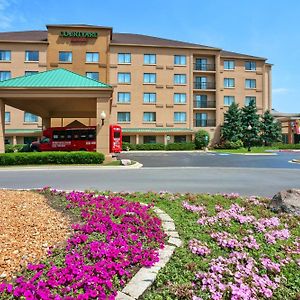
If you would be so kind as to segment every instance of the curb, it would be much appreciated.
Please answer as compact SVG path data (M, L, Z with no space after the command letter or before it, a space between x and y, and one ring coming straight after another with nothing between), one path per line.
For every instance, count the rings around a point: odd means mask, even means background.
M152 285L155 280L160 269L164 267L170 259L176 247L180 247L182 244L182 242L177 231L176 232L174 221L170 216L160 209L154 206L154 211L162 221L162 226L165 233L168 237L168 241L164 248L159 250L159 261L157 262L150 268L142 267L129 282L123 289L120 293L120 290L117 295L116 300L136 300Z
M142 153L207 153L210 151L198 150L132 150L128 151L122 151L121 154L126 154L135 153L133 154Z

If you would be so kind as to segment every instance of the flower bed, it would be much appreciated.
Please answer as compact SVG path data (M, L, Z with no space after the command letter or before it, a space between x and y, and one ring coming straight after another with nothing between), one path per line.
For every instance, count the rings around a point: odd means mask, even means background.
M72 225L74 232L72 236L67 240L64 248L50 248L48 259L39 263L28 265L27 270L12 283L0 283L0 299L83 299L114 299L117 292L140 267L153 265L158 259L158 248L162 248L164 243L164 234L160 227L160 220L150 213L151 206L145 206L138 203L129 202L119 197L96 196L92 193L73 192L68 194L45 191L41 191L47 194L51 193L52 198L61 198L66 204L66 209L80 214L81 221Z

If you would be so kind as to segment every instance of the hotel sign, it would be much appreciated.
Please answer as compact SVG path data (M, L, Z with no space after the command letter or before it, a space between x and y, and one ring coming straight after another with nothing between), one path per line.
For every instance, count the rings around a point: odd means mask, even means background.
M98 33L96 32L90 32L72 31L61 31L60 34L61 37L68 38L96 38L98 37Z

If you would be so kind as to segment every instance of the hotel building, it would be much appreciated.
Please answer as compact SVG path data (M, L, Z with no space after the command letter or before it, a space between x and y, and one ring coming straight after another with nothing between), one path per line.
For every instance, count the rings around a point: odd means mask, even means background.
M226 51L218 48L138 34L114 33L112 28L108 27L84 25L47 25L44 31L0 32L0 81L19 76L33 76L37 73L57 68L63 68L113 86L109 124L120 124L123 129L124 141L134 143L151 143L158 142L165 143L190 141L197 130L202 129L208 130L213 143L218 142L225 111L234 100L241 108L254 98L259 114L271 108L271 66L265 58ZM40 136L43 127L47 125L39 116L5 105L5 142L13 144L28 143ZM48 126L62 126L95 125L97 120L81 115L80 110L75 118L67 114L62 118L58 118L53 112ZM66 106L66 102L62 101L59 105Z

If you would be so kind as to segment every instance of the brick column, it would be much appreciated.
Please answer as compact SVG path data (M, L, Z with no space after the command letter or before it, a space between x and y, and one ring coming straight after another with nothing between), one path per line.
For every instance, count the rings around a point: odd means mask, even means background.
M110 100L106 98L97 98L96 103L96 151L102 153L107 156L108 154L109 156L109 133L110 111ZM106 115L106 117L102 125L101 115L102 111L104 111Z
M5 153L5 105L3 100L1 98L0 100L0 153Z

